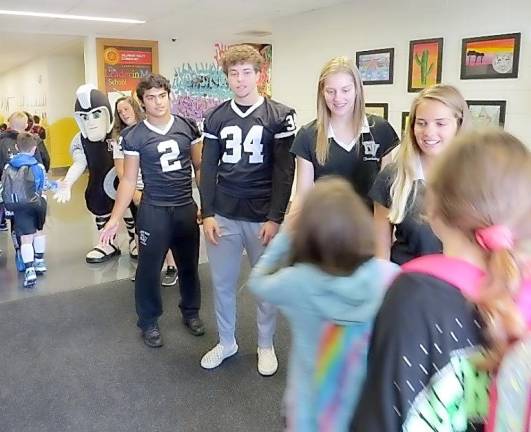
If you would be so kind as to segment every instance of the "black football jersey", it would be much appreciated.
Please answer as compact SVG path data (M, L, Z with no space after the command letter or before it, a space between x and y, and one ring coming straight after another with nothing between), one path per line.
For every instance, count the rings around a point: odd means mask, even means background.
M106 140L97 142L92 142L78 133L73 139L71 145L71 153L82 152L85 157L89 174L88 183L85 192L85 198L88 209L95 215L105 215L111 213L114 203L118 182L117 174L114 165L111 146Z
M145 120L135 126L123 137L122 144L125 155L131 155L140 157L140 166L144 184L143 201L152 205L161 206L180 206L189 204L193 202L192 193L192 174L191 151L192 146L200 141L202 137L197 125L192 121L179 116L172 116L169 124L162 130Z
M217 176L213 185L206 181L201 186L203 210L207 213L218 213L238 219L237 208L229 214L218 208L216 194L245 200L260 199L270 202L272 190L274 165L279 162L274 159L279 150L275 148L282 138L291 138L296 134L295 111L291 108L272 100L261 97L258 101L244 112L233 100L226 101L210 112L206 117L204 124L204 133L203 166L202 175L208 175L213 161L217 166ZM285 158L290 159L288 147ZM213 187L216 191L206 190Z

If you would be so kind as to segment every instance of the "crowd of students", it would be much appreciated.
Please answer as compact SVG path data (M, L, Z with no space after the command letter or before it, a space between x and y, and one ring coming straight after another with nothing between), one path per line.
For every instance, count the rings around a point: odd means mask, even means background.
M294 109L259 95L257 86L263 58L250 46L233 46L223 54L222 65L234 97L207 113L202 133L194 122L170 112L170 83L158 74L143 78L135 91L143 113L132 97L118 100L114 142L120 182L113 211L99 238L108 245L117 233L121 217L134 202L139 260L135 283L136 312L144 343L153 349L164 345L158 319L163 312L159 274L169 249L175 260L181 296L182 322L193 335L200 336L206 331L199 314L201 294L198 270L199 224L203 225L212 280L219 341L199 362L204 369L213 369L238 352L236 329L236 291L244 249L252 268L247 284L257 299L257 370L263 377L274 374L279 366L274 347L277 308L286 316L293 332L283 409L287 430L300 431L528 431L530 411L529 332L531 328L531 198L531 152L520 140L501 130L473 130L466 102L456 87L440 84L422 90L412 103L409 124L401 142L387 120L365 113L362 80L351 58L337 57L324 64L317 85L317 119L297 129ZM192 198L192 167L202 200L200 209ZM292 205L287 209L293 182L296 188Z

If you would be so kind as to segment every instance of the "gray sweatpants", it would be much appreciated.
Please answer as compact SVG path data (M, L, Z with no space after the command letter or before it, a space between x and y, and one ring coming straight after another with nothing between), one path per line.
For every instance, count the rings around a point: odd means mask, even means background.
M207 251L214 289L215 310L220 343L225 346L232 346L235 342L236 306L236 297L237 285L240 273L241 259L244 248L249 258L251 266L255 265L265 248L258 236L263 223L234 220L217 215L215 217L222 232L217 246L206 240ZM273 338L276 328L276 307L268 303L257 300L258 346L262 348L272 347L273 343Z

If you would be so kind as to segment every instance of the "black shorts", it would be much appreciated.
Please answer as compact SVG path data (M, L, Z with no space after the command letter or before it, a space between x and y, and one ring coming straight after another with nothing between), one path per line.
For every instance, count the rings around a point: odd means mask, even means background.
M15 232L18 236L34 234L35 232L43 229L46 217L47 203L45 199L41 197L38 202L22 206L18 208L13 212L12 221L14 222Z

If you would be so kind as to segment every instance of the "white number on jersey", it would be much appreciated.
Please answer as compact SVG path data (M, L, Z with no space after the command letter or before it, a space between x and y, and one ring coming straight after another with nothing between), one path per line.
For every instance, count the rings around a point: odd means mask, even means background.
M161 153L160 160L161 166L163 172L169 172L179 170L182 168L182 164L178 159L180 152L179 146L175 140L167 140L159 143L157 147L158 152Z
M227 126L221 130L220 137L225 140L225 144L226 150L222 157L222 161L225 163L238 163L242 156L242 129L238 126ZM263 161L263 145L261 142L263 131L263 126L259 125L253 125L243 141L243 151L249 154L249 163L253 164L262 163ZM231 139L227 139L230 135Z
M286 131L291 132L289 131L293 131L296 129L295 120L295 115L294 113L286 116L286 120L287 124Z

